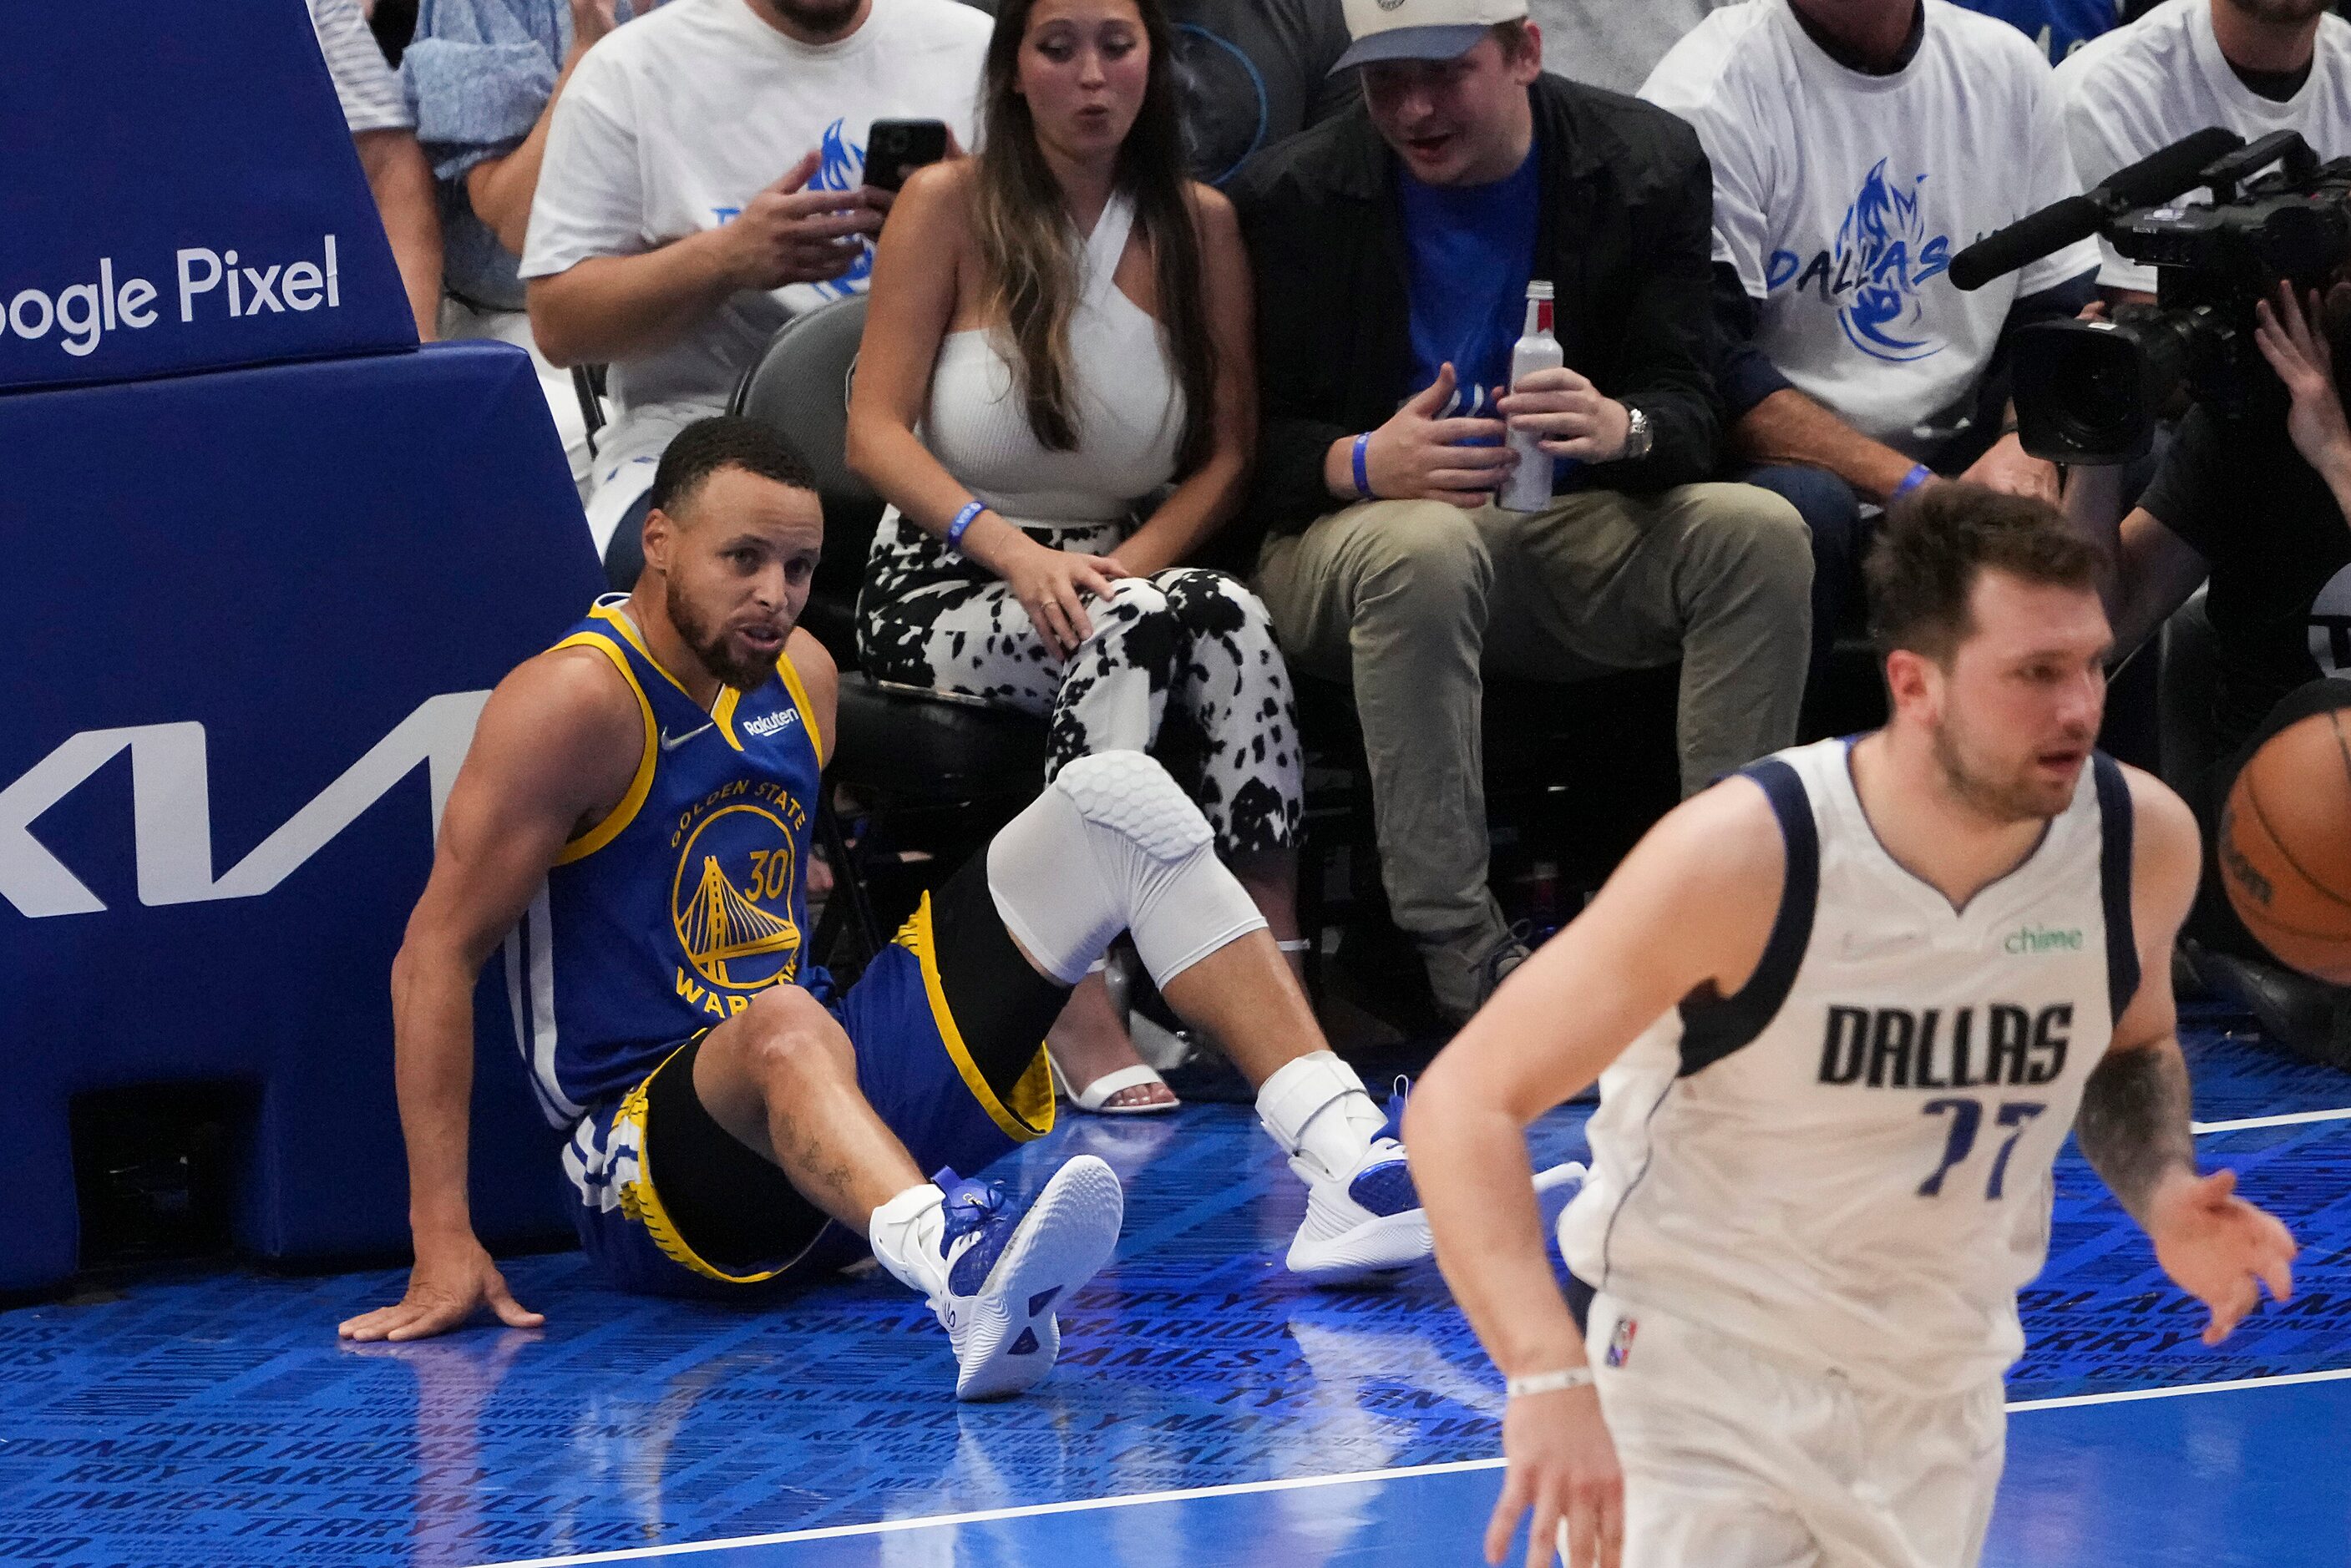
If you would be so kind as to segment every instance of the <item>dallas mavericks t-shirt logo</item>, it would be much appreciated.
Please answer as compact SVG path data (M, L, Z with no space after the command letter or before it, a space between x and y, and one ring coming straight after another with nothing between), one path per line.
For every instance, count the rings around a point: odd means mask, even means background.
M837 119L824 130L819 147L820 163L804 188L811 191L845 192L862 185L865 149L846 140L845 119ZM874 256L871 241L860 238L861 254L849 269L837 278L809 286L828 299L844 297L861 291L872 270ZM725 206L712 209L716 223L722 227L741 214L741 206Z
M1797 294L1814 293L1823 303L1834 306L1847 340L1869 356L1893 364L1922 359L1940 351L1945 343L1925 328L1922 286L1948 268L1950 246L1948 234L1929 234L1918 192L1928 176L1913 176L1907 189L1888 174L1887 160L1880 159L1870 170L1844 215L1833 246L1818 250L1808 263L1792 251L1776 250L1767 265L1766 290L1774 292L1792 281Z
M826 130L820 143L820 166L809 182L808 189L847 192L862 183L865 149L846 140L845 119L837 118ZM840 276L815 286L820 292L834 297L842 297L862 291L874 263L871 241L860 239L861 254L852 265Z

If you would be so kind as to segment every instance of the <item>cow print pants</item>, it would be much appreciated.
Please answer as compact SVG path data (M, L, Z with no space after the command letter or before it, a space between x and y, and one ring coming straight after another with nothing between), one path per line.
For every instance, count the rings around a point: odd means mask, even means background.
M1181 566L1117 582L1111 600L1084 599L1092 633L1067 660L1055 659L1008 585L893 514L883 519L859 607L860 651L865 671L874 678L984 700L1049 718L1048 779L1075 757L1109 750L1141 750L1157 757L1202 808L1224 858L1296 846L1302 818L1302 763L1292 691L1266 609L1244 586L1219 572ZM1129 530L1113 524L1023 528L1039 544L1092 554L1112 554Z

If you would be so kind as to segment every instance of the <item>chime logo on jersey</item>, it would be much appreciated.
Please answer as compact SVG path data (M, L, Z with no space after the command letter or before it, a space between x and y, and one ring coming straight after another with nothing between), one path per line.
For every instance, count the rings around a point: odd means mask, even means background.
M1923 286L1947 270L1951 247L1948 234L1929 234L1919 192L1928 178L1921 173L1904 182L1888 172L1888 160L1880 159L1869 171L1845 213L1833 246L1819 249L1808 262L1792 250L1775 250L1766 267L1766 288L1772 293L1792 282L1796 293L1815 292L1822 302L1835 306L1840 326L1855 347L1883 362L1902 363L1924 358L1940 351L1945 343L1924 327Z
M703 813L684 834L673 889L673 916L678 940L693 970L707 984L735 992L756 990L794 977L802 938L790 914L795 863L792 836L783 818L765 804L738 801Z
M2001 942L2002 951L2013 955L2029 955L2051 952L2077 952L2083 950L2085 932L2079 927L2059 929L2028 925L2007 934Z
M1626 1365L1637 1330L1637 1321L1630 1317L1622 1317L1618 1321L1613 1333L1604 1357L1604 1364L1611 1368L1622 1368Z

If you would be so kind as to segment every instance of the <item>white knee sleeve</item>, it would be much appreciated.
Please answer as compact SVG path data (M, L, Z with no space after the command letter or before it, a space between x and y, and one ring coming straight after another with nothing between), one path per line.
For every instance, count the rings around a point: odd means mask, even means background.
M1232 874L1216 859L1210 829L1197 808L1155 760L1138 752L1107 752L1065 764L1052 784L997 836L987 849L987 877L998 914L1024 949L1062 984L1076 985L1121 930L1130 931L1147 971L1161 984L1266 922Z

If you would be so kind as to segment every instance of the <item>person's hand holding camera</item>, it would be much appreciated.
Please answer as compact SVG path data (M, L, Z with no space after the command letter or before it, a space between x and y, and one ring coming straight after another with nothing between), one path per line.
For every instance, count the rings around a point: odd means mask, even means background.
M2025 452L2016 431L2011 431L2004 434L1960 475L1963 482L1981 484L1998 492L2033 498L2055 504L2060 497L2056 465Z
M2291 395L2287 429L2296 449L2339 497L2351 491L2351 431L2335 385L2331 345L2322 329L2322 301L2317 291L2309 292L2306 306L2296 298L2290 283L2281 283L2274 306L2265 299L2256 305L2255 342Z

